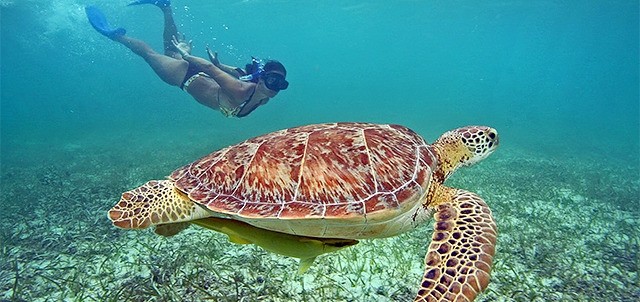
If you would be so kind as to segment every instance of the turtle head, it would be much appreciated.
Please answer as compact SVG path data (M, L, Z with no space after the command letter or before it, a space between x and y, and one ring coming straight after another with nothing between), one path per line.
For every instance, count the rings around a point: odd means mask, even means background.
M469 166L485 158L495 151L499 143L498 133L495 129L484 126L466 126L445 133L433 143L437 151L440 162L440 166L444 175L445 179L460 166Z

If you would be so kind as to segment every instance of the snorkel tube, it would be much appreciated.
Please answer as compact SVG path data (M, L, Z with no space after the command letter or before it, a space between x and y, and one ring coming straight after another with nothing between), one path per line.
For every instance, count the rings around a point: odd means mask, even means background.
M252 57L252 61L251 68L254 72L250 74L242 76L239 77L239 80L247 82L256 82L259 78L264 72L264 68L265 64L264 63L261 59L254 57Z

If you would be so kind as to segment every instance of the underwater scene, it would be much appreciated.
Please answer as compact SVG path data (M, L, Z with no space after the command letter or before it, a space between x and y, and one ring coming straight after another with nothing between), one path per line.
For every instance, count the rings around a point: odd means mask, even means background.
M640 301L640 159L639 1L469 1L153 0L130 5L131 0L0 0L0 205L0 301L411 301L452 300L450 282L462 284L462 300L489 301ZM421 188L457 188L477 194L483 218L494 217L496 234L484 228L475 236L461 238L484 243L470 257L483 259L477 276L464 279L460 269L432 278L432 257L443 250L431 245L440 236L446 209L459 207L455 197L430 191L411 199L407 194L394 196L428 219L399 234L373 232L369 239L350 235L356 227L367 230L368 224L337 215L331 221L345 228L335 236L339 241L270 231L229 219L192 221L134 230L114 226L112 221L147 212L148 203L124 214L109 211L123 198L122 207L135 205L136 199L153 198L159 210L172 210L172 201L214 216L218 211L197 206L191 199L213 193L197 186L189 196L176 189L183 184L167 178L176 170L218 150L273 131L314 124L339 122L394 124L410 128L432 145L420 147L441 160L427 163L434 175ZM465 147L448 148L439 137L451 130L470 125L491 126L500 137L471 151ZM241 69L249 79L232 78L235 87L254 89L239 106L232 88L212 83L218 78L211 73L187 70L195 56L203 59L197 65L221 71L216 62ZM275 147L264 155L283 164L260 165L263 176L283 165L296 150L293 133L273 140ZM388 168L377 177L407 176L418 184L419 168L395 164L408 159L390 150L383 159ZM446 158L465 160L467 152L484 160L449 175ZM386 150L417 147L392 135L382 136L377 146ZM212 105L192 97L203 83L216 87L217 101ZM129 193L152 179L168 185L168 193ZM173 17L178 32L177 47L163 37L167 17ZM251 64L253 58L280 61L287 71L273 77L270 65ZM359 151L323 152L324 160L356 159ZM314 231L316 220L299 220L295 230ZM132 51L134 41L144 41L143 58ZM404 215L385 226L401 229L400 221L419 217ZM342 193L344 188L328 184L315 190ZM283 187L255 188L255 192L279 194ZM379 217L396 218L395 209L379 209ZM321 165L310 171L320 179L328 172ZM347 144L346 138L328 135L330 143ZM180 66L162 77L156 74L169 66ZM180 47L192 39L192 47L183 55ZM154 214L150 220L166 221L172 217ZM263 224L280 228L283 222L276 219ZM225 174L224 180L239 179L242 175ZM163 55L163 47L175 52L172 58ZM375 129L405 129L400 127L369 126ZM351 179L346 167L340 182ZM256 178L258 184L274 180Z

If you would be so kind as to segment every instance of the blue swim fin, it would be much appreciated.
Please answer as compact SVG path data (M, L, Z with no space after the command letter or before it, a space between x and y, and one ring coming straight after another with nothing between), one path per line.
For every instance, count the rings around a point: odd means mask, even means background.
M152 4L157 6L161 8L170 6L170 0L137 0L128 4L128 6L146 4Z
M101 34L111 39L115 39L116 37L123 36L127 31L123 28L111 29L104 14L95 6L86 6L85 11L89 21L93 28Z

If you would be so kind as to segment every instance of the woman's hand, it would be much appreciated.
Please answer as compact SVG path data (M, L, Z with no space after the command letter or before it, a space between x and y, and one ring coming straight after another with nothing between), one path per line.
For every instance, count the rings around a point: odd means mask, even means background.
M206 49L209 59L214 65L220 68L220 63L218 59L218 55L217 52L212 52L208 46L207 45Z
M189 55L192 48L192 41L191 39L188 43L182 40L178 40L175 35L172 38L172 43L178 51L183 58L188 55Z

